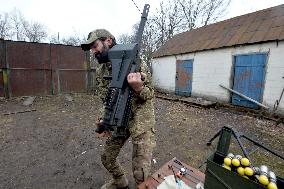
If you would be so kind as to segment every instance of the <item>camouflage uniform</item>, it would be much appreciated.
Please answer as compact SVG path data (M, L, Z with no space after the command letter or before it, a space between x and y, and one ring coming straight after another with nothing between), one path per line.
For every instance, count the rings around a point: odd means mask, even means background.
M116 159L125 142L131 137L133 146L132 162L133 174L136 184L143 182L146 177L148 177L150 169L153 148L155 147L154 127L155 123L153 100L154 94L154 90L152 86L149 72L145 68L147 67L141 62L141 71L147 75L144 82L144 87L142 91L134 96L132 105L133 117L129 123L128 134L125 138L111 137L107 139L104 151L101 156L101 160L106 169L112 174L113 180L102 187L103 188L113 188L124 187L128 185L123 169L121 168ZM98 64L96 70L97 93L101 98L105 98L110 81L103 79L103 76L111 76L111 63L104 63L102 64ZM81 44L81 48L85 51L90 50L93 43L98 39L104 37L110 37L115 41L114 37L111 33L104 29L98 29L89 33L87 41ZM103 116L103 108L101 111L101 116Z
M136 184L139 184L145 180L148 176L150 171L152 154L153 149L156 145L155 141L154 130L155 121L154 112L153 100L154 94L154 90L151 83L150 74L145 70L146 66L141 62L141 71L147 74L147 76L144 81L144 87L142 91L133 98L132 109L133 113L133 117L129 123L129 135L124 138L111 137L107 139L104 150L103 154L101 155L101 159L102 163L105 167L112 175L114 179L120 178L124 175L124 171L119 164L116 159L120 151L124 144L130 136L132 139L133 148L132 157L132 162L133 174ZM111 65L108 63L104 64L99 64L96 69L97 93L101 98L104 98L110 81L103 79L103 76L111 75Z

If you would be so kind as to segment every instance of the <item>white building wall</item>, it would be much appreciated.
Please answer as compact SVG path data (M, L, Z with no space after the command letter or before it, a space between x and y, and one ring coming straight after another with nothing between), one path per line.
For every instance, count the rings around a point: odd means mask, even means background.
M284 40L278 43L274 42L237 47L233 48L219 49L181 55L158 58L153 60L153 77L154 85L158 88L171 92L175 91L176 60L182 60L193 59L192 96L203 97L210 100L230 102L230 92L220 87L219 84L232 88L233 59L235 55L257 53L263 52L264 53L269 53L266 69L265 84L264 88L263 101L262 103L268 106L272 109L277 99L279 98L284 87L284 63ZM280 112L284 114L284 96L279 106Z
M152 77L153 83L155 87L166 91L173 92L175 91L175 87L176 67L176 58L173 56L169 57L165 57L153 60L152 65L153 70Z

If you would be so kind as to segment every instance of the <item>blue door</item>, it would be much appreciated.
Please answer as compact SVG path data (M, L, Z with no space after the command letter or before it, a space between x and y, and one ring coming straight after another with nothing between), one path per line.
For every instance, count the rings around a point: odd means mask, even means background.
M177 60L176 65L176 79L175 92L177 95L190 96L192 91L192 82L193 64L193 60Z
M267 54L253 54L249 55L243 55L235 56L234 78L233 89L234 90L261 103L262 101L264 85L265 68L267 59ZM232 98L232 103L235 105L243 106L251 108L259 108L256 104L238 95L233 93Z

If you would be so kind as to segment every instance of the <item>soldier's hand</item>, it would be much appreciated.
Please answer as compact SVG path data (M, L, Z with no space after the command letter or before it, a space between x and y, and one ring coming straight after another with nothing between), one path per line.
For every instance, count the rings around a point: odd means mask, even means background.
M110 137L111 136L111 132L107 131L103 131L102 133L98 133L96 132L97 137L101 138L102 137ZM96 123L96 126L99 128L101 126L103 125L101 123L104 121L100 118L99 118Z
M127 77L127 80L132 89L137 93L140 93L143 89L144 86L143 85L144 81L140 78L144 77L145 79L146 75L146 74L142 72L137 72L135 73L129 73Z
M105 131L101 133L99 134L98 132L97 135L98 138L109 137L111 136L111 133L109 131Z

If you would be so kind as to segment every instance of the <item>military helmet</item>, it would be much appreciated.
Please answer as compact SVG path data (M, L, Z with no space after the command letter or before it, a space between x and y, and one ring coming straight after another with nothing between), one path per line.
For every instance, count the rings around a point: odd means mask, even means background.
M86 40L85 42L81 44L81 47L84 51L89 50L90 50L90 45L95 41L100 38L107 37L111 37L109 38L115 39L115 38L110 32L105 29L97 29L93 31L88 34L87 42Z

